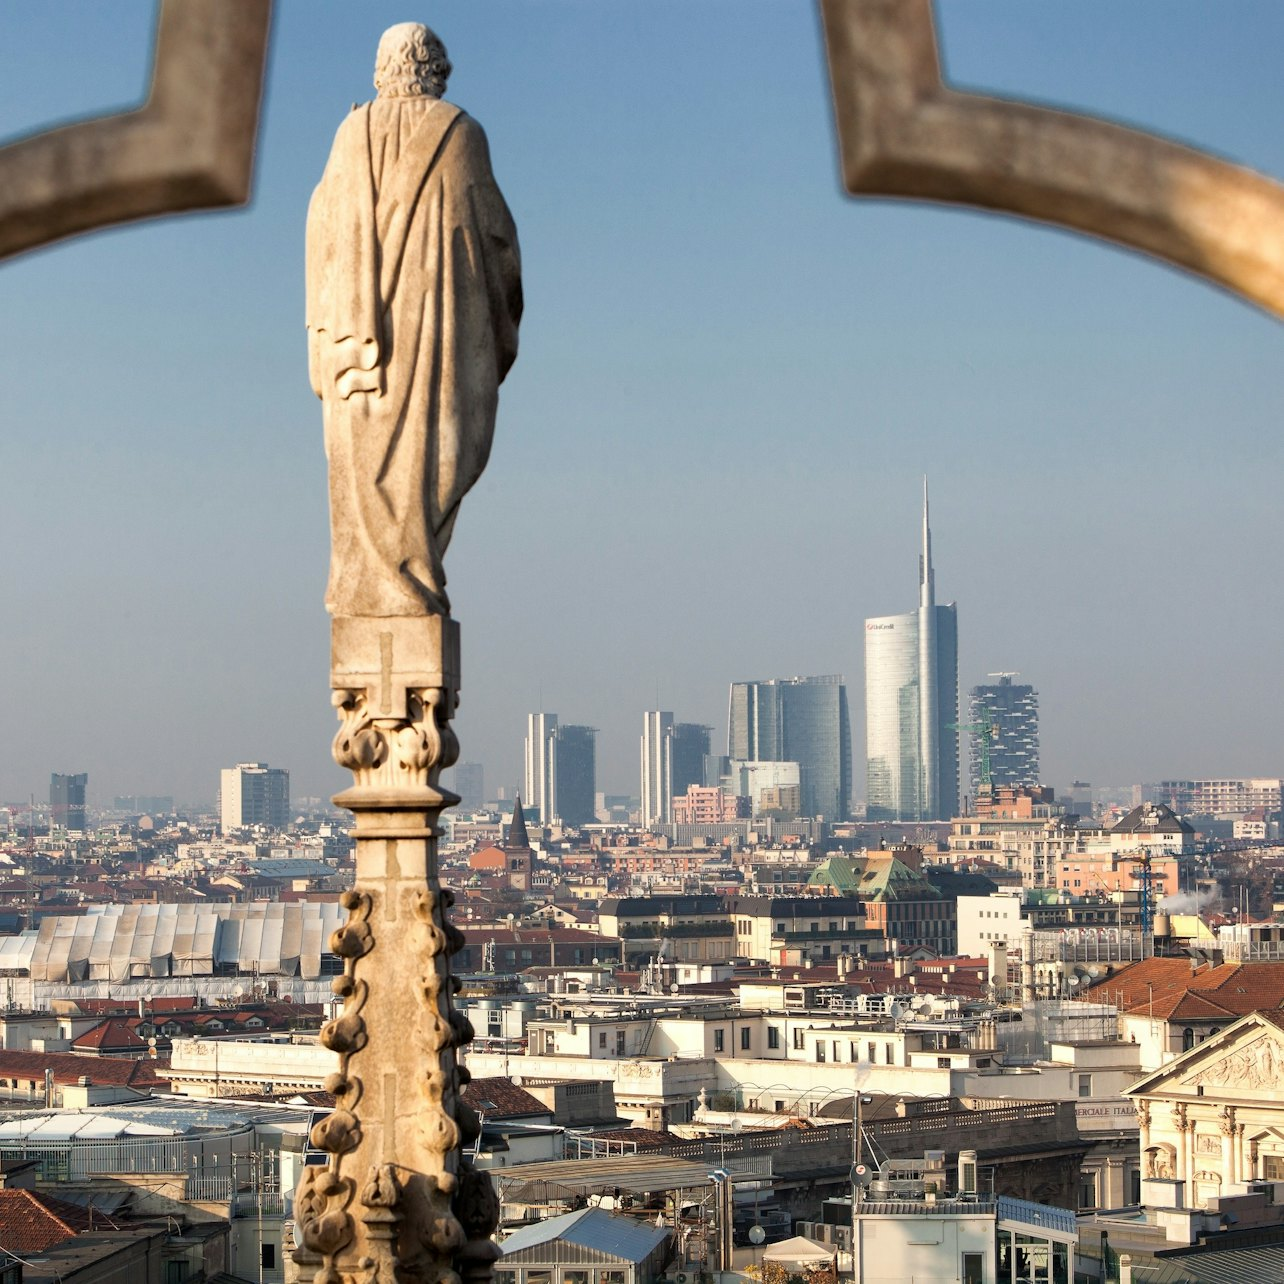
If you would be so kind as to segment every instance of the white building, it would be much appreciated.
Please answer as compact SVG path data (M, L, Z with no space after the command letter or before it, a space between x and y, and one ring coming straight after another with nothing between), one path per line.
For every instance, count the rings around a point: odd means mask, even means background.
M644 714L644 722L641 743L641 821L643 828L670 821L673 791L672 772L672 748L673 714L665 711L649 711Z
M224 834L247 827L260 826L276 829L285 828L290 822L289 771L271 768L265 763L242 763L221 771L220 806L221 824Z

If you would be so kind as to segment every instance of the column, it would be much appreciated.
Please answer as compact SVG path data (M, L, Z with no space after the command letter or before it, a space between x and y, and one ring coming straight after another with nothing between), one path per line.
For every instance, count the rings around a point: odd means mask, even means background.
M313 1129L312 1143L330 1155L326 1166L306 1169L296 1193L297 1265L314 1268L313 1284L484 1284L498 1251L490 1241L499 1208L488 1177L463 1158L461 1146L478 1136L480 1122L458 1097L468 1073L456 1065L456 1050L473 1037L468 1021L453 1009L449 957L463 941L446 916L454 895L440 886L437 864L437 823L442 809L458 800L439 786L439 773L457 759L457 745L450 726L458 691L458 627L446 617L427 616L389 619L333 619L331 687L341 726L333 744L334 759L353 773L354 785L333 800L355 813L356 869L354 886L341 899L349 917L329 941L345 968L332 987L345 1002L342 1014L323 1028L320 1042L337 1054L337 1068L325 1085L337 1098L336 1110Z
M1185 1182L1185 1201L1188 1206L1193 1189L1190 1139L1188 1135L1187 1107L1183 1104L1177 1104L1171 1109L1176 1135L1176 1152L1174 1168L1174 1176Z
M1228 1185L1236 1180L1234 1148L1236 1127L1235 1118L1235 1107L1227 1106L1222 1109L1218 1122L1221 1135L1221 1164L1222 1192L1226 1192Z

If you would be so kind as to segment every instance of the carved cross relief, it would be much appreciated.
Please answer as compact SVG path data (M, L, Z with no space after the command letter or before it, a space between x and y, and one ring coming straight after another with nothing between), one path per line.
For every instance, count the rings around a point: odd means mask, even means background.
M1104 238L1199 275L1284 319L1284 184L1163 137L1097 118L952 90L942 79L931 0L820 0L845 188L850 194L918 199L970 205L1034 219Z

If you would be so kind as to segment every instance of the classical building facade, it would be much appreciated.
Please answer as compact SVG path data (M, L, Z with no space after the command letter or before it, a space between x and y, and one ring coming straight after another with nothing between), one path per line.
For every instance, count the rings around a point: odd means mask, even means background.
M1128 1092L1136 1106L1139 1120L1143 1202L1160 1207L1211 1208L1220 1197L1243 1193L1249 1183L1284 1179L1284 1012L1252 1012L1132 1086Z

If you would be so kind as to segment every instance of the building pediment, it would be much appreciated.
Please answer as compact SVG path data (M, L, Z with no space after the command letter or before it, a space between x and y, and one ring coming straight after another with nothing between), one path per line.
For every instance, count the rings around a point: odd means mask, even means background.
M1166 1098L1233 1097L1272 1098L1284 1091L1284 1013L1251 1013L1128 1089L1128 1095Z

